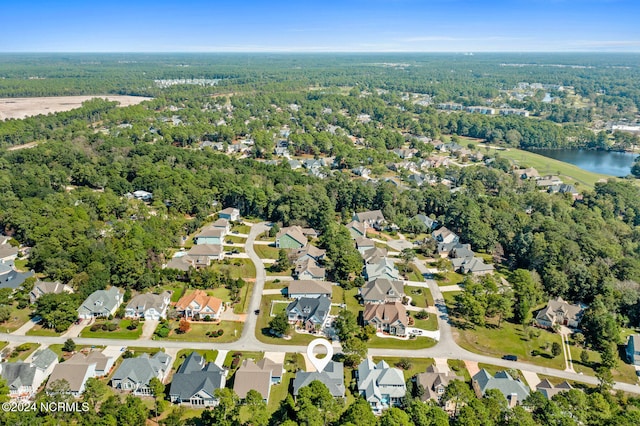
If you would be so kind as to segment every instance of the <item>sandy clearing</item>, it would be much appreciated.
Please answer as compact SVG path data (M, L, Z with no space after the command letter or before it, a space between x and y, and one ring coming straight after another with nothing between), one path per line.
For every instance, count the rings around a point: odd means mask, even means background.
M31 116L56 112L65 111L80 107L82 102L95 98L106 98L111 101L117 101L122 106L136 105L143 101L153 99L148 97L131 96L121 95L91 95L87 96L71 96L49 97L17 98L0 98L0 121L13 118L20 119Z

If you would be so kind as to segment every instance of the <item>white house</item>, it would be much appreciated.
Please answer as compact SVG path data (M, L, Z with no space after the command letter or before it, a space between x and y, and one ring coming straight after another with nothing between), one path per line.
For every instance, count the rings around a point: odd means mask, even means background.
M125 309L125 317L132 318L141 318L153 320L157 320L166 318L166 312L170 302L170 292L165 292L161 294L146 293L137 295L130 300Z

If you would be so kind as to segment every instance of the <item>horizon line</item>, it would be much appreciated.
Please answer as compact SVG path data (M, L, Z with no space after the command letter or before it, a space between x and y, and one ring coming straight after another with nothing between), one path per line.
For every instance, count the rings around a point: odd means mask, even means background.
M14 51L0 51L0 55L9 54L217 54L221 53L226 54L248 54L246 53L258 54L262 53L267 54L375 54L458 54L466 55L485 54L494 54L498 53L507 54L526 54L537 53L552 54L575 53L629 54L640 54L640 49L638 50L552 50L528 50L524 51L510 50L483 51L463 50L442 51L398 50L355 50L351 51L331 50L221 50L193 51L173 51L169 50L165 51L119 51L115 50L111 51Z

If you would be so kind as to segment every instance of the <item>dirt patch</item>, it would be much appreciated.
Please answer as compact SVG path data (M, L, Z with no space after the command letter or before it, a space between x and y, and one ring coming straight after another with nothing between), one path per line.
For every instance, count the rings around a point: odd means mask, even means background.
M49 97L17 98L0 98L0 121L7 119L20 119L31 116L66 111L80 107L83 102L95 98L105 98L111 101L118 101L122 107L138 104L143 101L153 99L148 97L117 95L91 95L89 96L71 96Z

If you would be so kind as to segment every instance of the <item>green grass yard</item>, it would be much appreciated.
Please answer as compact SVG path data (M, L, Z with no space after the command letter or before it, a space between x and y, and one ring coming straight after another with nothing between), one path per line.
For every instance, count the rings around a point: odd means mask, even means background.
M402 370L404 375L405 379L408 379L419 373L422 373L426 371L427 367L431 366L434 362L434 358L409 358L411 366L408 370ZM401 357L373 357L373 361L377 363L382 360L383 360L392 367L396 366L403 358Z
M437 344L437 341L427 337L418 337L413 339L405 340L393 338L386 338L374 336L366 343L369 348L396 349L421 349L433 347Z
M43 328L41 324L36 324L31 330L27 331L26 335L29 336L48 336L55 337L59 336L63 333L61 332L56 332L55 329L51 329Z
M244 287L240 291L240 302L236 303L233 307L233 312L237 314L246 313L247 311L254 285L254 282L247 282Z
M119 339L138 339L142 333L143 325L141 321L135 330L128 330L127 327L133 322L129 319L115 320L114 321L98 320L93 324L84 328L80 334L80 337L87 338L96 338ZM109 322L118 324L118 329L114 331L99 330L94 332L90 330L92 325L97 324L103 324Z
M255 267L250 259L226 259L221 262L213 262L211 266L212 269L219 272L228 272L230 277L234 279L242 278L245 279L256 278L256 272Z
M423 320L415 319L415 312L411 313L414 318L414 323L413 327L432 331L438 330L437 314L430 314L428 318Z
M260 244L254 244L253 248L257 255L262 259L278 259L279 252L278 248L266 245Z
M176 358L173 363L173 368L176 369L183 363L185 359L190 353L195 351L191 349L182 349L177 353ZM194 350L204 357L207 362L214 362L218 354L218 350Z
M291 329L289 333L292 339L287 339L271 336L268 332L268 324L272 318L270 312L272 301L277 300L284 300L282 296L278 295L263 295L260 307L260 313L257 320L256 331L256 335L257 339L264 343L284 345L302 345L307 344L317 337L316 335L304 334L297 333Z
M433 297L431 295L429 289L420 287L410 286L406 285L404 288L405 293L407 296L412 298L412 305L414 302L416 307L426 308L434 305Z
M30 318L32 311L28 308L22 309L18 309L14 307L11 312L10 320L0 323L0 331L10 333L16 330L26 323Z
M243 322L225 321L221 321L220 324L210 323L191 323L191 329L186 333L181 334L176 332L178 325L178 321L172 321L171 324L172 331L168 337L162 340L189 341L202 341L214 343L228 343L237 340L240 336L244 324ZM221 328L224 332L222 336L218 337L207 337L206 334L209 331L215 331Z

